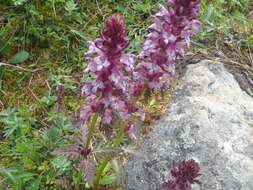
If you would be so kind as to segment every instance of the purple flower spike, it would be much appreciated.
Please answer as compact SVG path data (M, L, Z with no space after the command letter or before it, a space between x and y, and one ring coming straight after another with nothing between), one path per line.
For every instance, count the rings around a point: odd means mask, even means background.
M160 6L160 11L153 16L153 24L149 28L150 33L146 37L143 48L143 51L140 53L139 58L142 61L137 66L135 70L135 80L137 84L135 84L136 87L133 92L133 95L139 95L138 91L141 92L140 87L145 88L145 86L152 90L161 90L166 87L166 83L171 76L172 78L175 74L175 64L183 57L185 49L189 48L190 42L190 37L194 35L198 31L200 24L197 18L199 14L200 0L168 0L169 7L167 8Z
M169 190L189 190L191 189L191 185L195 183L200 184L200 183L196 178L200 176L201 174L199 173L200 169L198 164L195 160L191 159L192 160L185 161L185 160L180 163L176 166L174 166L171 170L171 174L174 178L174 180L169 180L163 184L163 187Z
M127 120L133 112L136 112L137 110L131 101L131 97L129 90L132 80L130 76L134 69L135 55L123 53L128 45L127 33L125 27L125 23L123 17L119 14L112 14L107 20L100 34L100 37L93 41L88 42L89 48L88 52L85 54L86 60L88 65L86 71L94 74L95 78L93 81L86 82L82 88L82 94L87 100L87 105L81 109L80 119L85 122L94 113L99 113L102 118L102 124L111 124L115 112L122 120Z

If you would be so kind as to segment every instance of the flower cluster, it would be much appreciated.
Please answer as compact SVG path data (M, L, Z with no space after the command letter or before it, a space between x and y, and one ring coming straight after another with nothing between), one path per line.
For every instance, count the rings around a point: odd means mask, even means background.
M200 169L198 164L195 160L191 159L192 160L185 161L185 160L180 163L176 166L173 167L171 171L171 175L176 179L172 180L168 180L170 181L164 183L163 186L165 188L171 190L190 190L191 188L191 184L197 183L200 184L200 183L196 178L202 174L199 173Z
M183 57L185 49L189 47L190 41L190 37L198 31L200 24L197 18L199 12L200 0L168 0L169 7L167 8L161 5L160 7L160 11L153 16L153 24L149 28L150 33L146 37L143 49L139 56L141 63L136 66L135 73L135 77L136 83L134 87L133 94L138 96L144 87L152 90L161 90L165 87L167 82L169 78L175 75L175 65L179 59Z
M94 79L84 84L82 88L82 94L87 100L87 105L81 109L80 119L85 122L94 113L99 113L102 119L102 124L111 124L114 114L116 114L125 121L135 112L138 110L134 105L133 97L138 96L147 89L154 90L163 90L169 78L175 75L175 65L179 59L183 57L185 49L189 47L190 37L196 33L199 28L200 24L197 19L199 12L200 0L168 0L168 8L161 6L159 12L153 16L153 23L149 28L150 33L146 37L143 50L138 57L138 65L135 55L124 53L129 43L127 39L127 34L123 17L119 14L114 14L109 17L104 26L101 32L100 37L93 41L88 42L89 49L85 56L88 64L86 72L94 74Z
M94 74L95 79L84 84L82 88L82 94L86 99L88 103L81 111L80 118L85 121L94 113L99 113L102 118L102 122L105 124L110 124L115 113L116 113L124 120L128 119L132 113L137 110L131 101L131 97L129 93L129 89L131 84L131 78L130 74L133 72L135 59L135 55L123 53L128 45L127 34L123 17L119 14L112 14L107 20L101 32L100 37L93 41L88 42L89 49L85 56L88 64L86 71Z

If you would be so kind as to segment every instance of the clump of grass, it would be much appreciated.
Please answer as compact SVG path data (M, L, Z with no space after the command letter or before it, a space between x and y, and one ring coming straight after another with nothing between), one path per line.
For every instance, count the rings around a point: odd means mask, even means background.
M211 1L203 0L201 6L201 20L203 24L202 34L201 32L199 36L203 39L208 38L208 39L212 39L213 38L213 34L217 34L218 33L222 35L227 34L230 29L233 28L233 24L235 24L235 23L241 27L248 28L250 28L250 24L246 17L249 5L249 1L247 0L232 0L234 1L217 0Z

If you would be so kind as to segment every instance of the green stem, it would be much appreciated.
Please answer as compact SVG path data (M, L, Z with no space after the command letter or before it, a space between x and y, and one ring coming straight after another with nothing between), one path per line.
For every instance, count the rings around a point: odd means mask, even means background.
M55 0L53 0L52 3L53 10L55 18L57 17L56 12L55 4Z
M148 89L146 89L144 93L144 104L147 105L148 105L151 93L152 92Z
M99 183L103 174L105 168L112 159L112 156L109 156L105 158L100 166L99 166L96 177L96 183L94 189L95 190L97 190L99 186ZM125 126L124 122L121 121L120 126L120 128L115 141L115 146L116 146L120 145L121 142L124 137Z
M98 114L95 114L92 118L91 122L89 126L89 130L86 143L86 151L89 147L91 142L92 136L93 138L93 133L94 133L98 117Z
M120 126L120 128L116 138L115 143L116 146L120 145L121 142L124 137L125 133L125 126L124 122L121 121Z

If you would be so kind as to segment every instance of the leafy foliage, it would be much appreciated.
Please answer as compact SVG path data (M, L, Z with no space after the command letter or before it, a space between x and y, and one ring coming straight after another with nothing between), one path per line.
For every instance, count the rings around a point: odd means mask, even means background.
M250 24L246 18L245 17L245 11L247 11L247 6L249 2L248 0L237 0L227 1L223 0L209 1L203 0L205 1L202 1L201 9L202 9L201 15L201 19L204 24L203 27L201 35L200 33L201 38L209 38L214 34L218 32L219 33L225 33L229 31L229 29L231 29L235 23L239 25L241 27L245 27L247 24L250 29Z
M64 142L63 136L73 133L71 128L72 124L69 123L69 118L61 114L51 122L52 126L51 128L46 129L41 133L38 128L38 122L28 109L24 108L17 110L9 108L0 112L0 122L5 125L5 129L3 130L3 134L5 137L2 141L0 151L4 158L5 167L1 169L0 173L4 178L3 187L14 189L43 189L51 183L51 186L60 187L57 183L57 180L65 176L71 177L72 170L74 171L69 160L63 157L52 157L50 151L53 151L57 147Z

